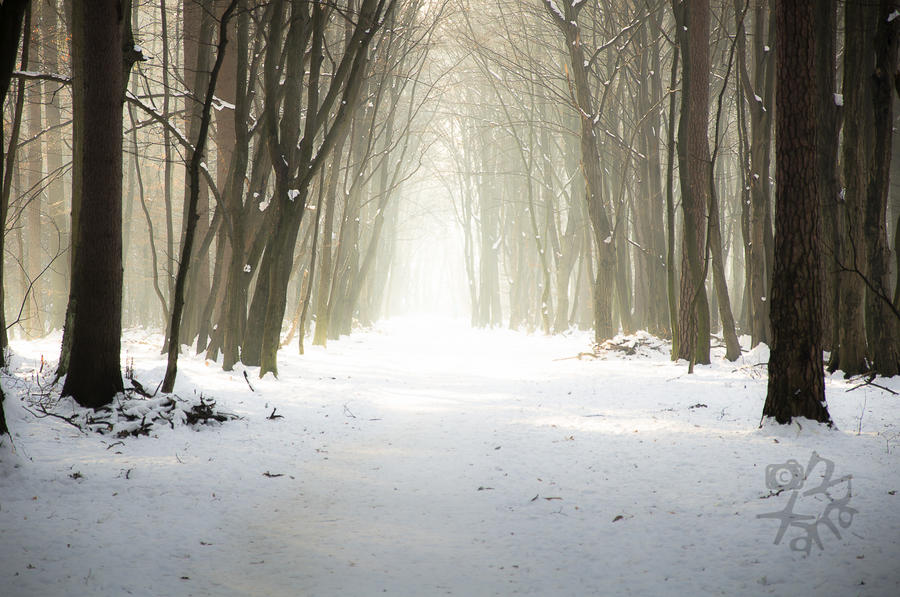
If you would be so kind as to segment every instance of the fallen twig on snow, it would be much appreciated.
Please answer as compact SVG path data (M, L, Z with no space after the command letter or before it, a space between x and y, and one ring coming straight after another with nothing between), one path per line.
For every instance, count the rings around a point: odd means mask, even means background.
M849 392L865 386L873 386L880 389L886 391L895 396L900 395L895 391L882 385L878 384L874 382L874 375L864 382L850 388L845 391Z
M28 412L37 418L41 418L52 417L60 419L73 426L83 433L88 434L80 425L75 422L76 415L72 415L68 417L47 411L42 405L38 404L37 409L41 411L40 414L35 412L23 405L23 408Z
M554 359L552 361L559 361L575 359L581 360L585 357L598 358L598 355L594 353L584 352L579 352L577 355L569 357L565 357Z

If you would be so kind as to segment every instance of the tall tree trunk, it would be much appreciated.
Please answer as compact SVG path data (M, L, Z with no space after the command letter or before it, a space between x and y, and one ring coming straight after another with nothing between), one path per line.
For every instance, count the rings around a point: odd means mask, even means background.
M47 102L45 109L46 124L48 129L45 150L49 180L47 189L48 213L55 230L51 233L49 243L51 255L55 255L54 247L64 253L67 249L70 236L66 217L67 211L63 172L63 150L60 107L58 101ZM64 41L57 15L58 6L56 0L48 0L41 14L43 30L45 34L44 46L46 50L44 58L44 66L48 72L54 73L59 72L59 55L65 52ZM68 292L68 283L69 268L65 267L66 259L60 258L58 263L49 272L49 329L60 329L63 323Z
M770 47L773 42L772 19L774 15L764 0L754 7L753 62L753 74L752 79L746 65L746 48L743 22L739 23L737 36L738 52L738 68L750 118L749 169L746 176L750 195L748 235L743 239L748 249L749 261L745 264L747 277L746 288L752 345L769 341L770 333L768 292L771 275L771 223L770 200L771 194L770 173L771 139L774 85L773 54ZM740 0L734 0L736 13L740 14L742 9Z
M123 390L120 363L122 284L122 175L122 95L124 87L121 21L123 17L119 0L99 0L89 3L75 3L73 7L73 39L76 80L83 101L76 103L75 121L81 121L82 157L77 165L81 169L80 212L70 300L74 313L71 332L71 355L62 394L72 396L83 406L95 408L108 404L116 393Z
M332 271L333 267L332 260L335 253L334 228L334 221L344 144L349 128L346 124L336 142L334 156L326 178L325 195L325 208L323 233L316 304L316 323L313 341L314 345L325 346L327 342L329 323L328 319L329 309L329 298L333 281Z
M305 347L306 325L312 294L315 278L319 236L319 228L322 220L321 211L323 200L325 179L323 170L318 183L317 201L315 211L315 220L312 232L312 244L308 269L308 275L306 281L306 291L304 296L302 296L302 305L298 328L298 351L301 355L305 354Z
M354 111L349 133L350 145L348 159L343 188L344 204L337 251L335 255L335 278L332 284L333 289L329 301L329 337L335 339L350 333L353 314L355 306L350 301L354 283L359 271L363 212L362 209L363 197L366 193L370 152L370 136L374 133L369 123L367 102L361 102ZM368 75L362 83L361 98L368 98L367 91L371 84Z
M594 104L587 77L587 63L583 43L577 22L578 13L586 5L582 3L564 3L562 15L555 3L543 0L549 14L563 35L568 53L575 93L575 99L580 118L582 165L586 183L588 212L597 245L598 255L597 279L593 285L593 294L595 325L595 339L598 343L615 335L617 330L614 325L612 311L615 288L616 259L613 232L608 214L603 202L602 177L597 140L594 130Z
M736 334L734 318L732 312L725 271L725 260L723 256L723 242L721 234L719 210L714 184L711 182L709 205L709 241L713 270L713 280L716 293L716 301L720 317L723 336L726 346L726 360L735 361L741 355L741 348Z
M826 350L831 350L833 357L840 343L839 333L840 305L839 265L835 258L842 243L841 235L843 218L838 173L838 157L840 122L840 107L835 103L836 21L836 2L830 0L815 11L816 44L815 68L817 88L816 100L817 120L817 182L821 204L822 223L823 271L823 345Z
M45 202L43 189L44 183L44 164L41 140L38 138L43 129L42 106L44 100L42 91L43 83L37 80L31 84L28 111L29 136L32 140L28 145L28 151L25 157L27 205L26 216L27 238L27 248L24 271L31 287L25 288L23 323L23 327L28 337L43 336L43 306L45 294L45 284L41 278L42 258L41 220ZM42 43L42 27L32 25L30 33L31 37L28 69L37 72L41 66L41 57L39 53ZM41 2L32 4L32 23L40 21L42 13Z
M175 252L175 247L173 215L173 174L174 164L171 143L171 134L168 127L164 127L163 136L164 169L163 178L163 198L165 210L165 231L166 266L164 270L166 283L165 287L169 297L171 297L175 278L173 268ZM168 22L166 0L160 0L160 17L161 27L163 102L162 106L163 114L168 118L170 114L171 91L169 81L170 58ZM168 313L164 311L164 319L168 319Z
M255 73L248 62L250 20L248 11L240 10L237 17L236 43L226 47L222 74L227 78L233 78L234 108L233 114L235 139L224 190L223 230L229 240L229 247L221 249L223 275L226 281L218 309L218 327L208 348L208 356L213 356L219 346L223 351L223 369L230 371L238 360L246 316L247 294L251 275L243 270L254 260L246 258L247 231L253 229L253 221L263 218L251 193L265 186L260 173L269 170L263 143L257 145L257 155L245 206L244 184L250 155L248 125L250 110L249 93ZM234 74L224 73L225 69L232 68L228 58L231 54L235 55Z
M236 276L239 270L243 270L249 286L251 274L255 274L256 282L245 327L241 339L241 361L248 366L259 365L262 357L263 337L272 284L269 271L273 262L277 263L280 258L272 256L276 244L284 241L277 236L285 229L285 208L290 162L294 152L294 143L287 143L283 149L279 137L295 139L299 136L299 109L301 95L298 89L303 72L298 67L307 32L303 29L308 25L308 7L297 7L297 12L286 13L286 1L276 0L267 5L265 22L268 32L265 54L265 66L263 75L265 104L262 115L265 134L261 143L267 156L267 162L275 176L274 193L265 213L272 234L261 239L265 247L261 263L255 272L250 268L245 268L238 260L232 270ZM284 20L289 15L286 42L281 41L285 36ZM283 52L288 61L285 69L280 57ZM279 112L284 113L279 123Z
M641 129L638 134L639 149L643 156L638 171L640 178L640 195L637 199L639 218L634 230L641 248L636 254L635 297L635 312L643 303L644 319L643 325L654 334L664 334L668 328L666 309L666 285L664 219L665 209L662 194L660 151L660 126L659 105L662 99L659 45L657 41L648 42L648 33L646 25L641 31L642 46L638 114L641 119ZM643 275L637 275L638 263Z
M864 282L857 270L864 276L868 274L866 263L866 242L864 236L865 195L866 191L866 159L872 131L871 88L866 78L874 71L874 54L872 41L875 31L874 13L872 7L848 4L845 13L844 76L843 82L844 120L842 159L845 188L842 213L844 228L836 255L841 269L840 282L839 342L833 349L829 370L841 369L847 377L868 370L866 335L864 319Z
M791 423L794 418L805 418L832 424L825 401L821 332L821 254L819 242L819 204L816 181L816 124L814 64L814 3L809 0L794 2L778 2L776 8L777 76L776 177L777 181L776 204L775 258L770 312L773 332L767 396L763 410L763 417L771 417L781 424Z
M11 79L11 74L14 67L22 32L24 18L28 2L24 0L6 0L0 7L0 113L2 113ZM3 301L4 295L2 290L5 286L2 262L0 262L0 366L5 366L5 350L7 344L5 310ZM0 188L5 180L5 159L3 127L3 118L0 118ZM9 433L3 405L5 395L0 387L0 435ZM7 202L4 195L0 209L0 229L5 230L7 210ZM3 243L0 239L0 254L1 256Z
M162 318L164 322L168 313L168 306L159 283L158 253L155 242L153 223L146 199L140 164L138 133L133 107L129 105L128 109L132 131L132 148L134 164L134 175L137 183L139 200L147 223L150 261L152 273L152 283L155 294L159 301Z
M194 144L194 150L191 154L188 170L189 191L188 216L185 225L185 233L172 303L171 318L169 329L168 362L161 390L166 393L173 392L177 371L177 361L180 348L180 331L185 302L187 275L192 265L204 265L202 260L192 261L195 232L201 230L197 223L200 219L200 169L208 134L211 117L212 104L218 75L224 59L228 32L228 22L239 0L231 0L221 17L216 60L209 77L204 101L202 105L198 135Z
M733 362L741 355L741 348L737 337L725 273L725 259L723 249L716 178L716 166L720 145L720 131L723 100L732 70L735 47L732 43L725 80L718 95L715 122L714 147L708 172L708 236L707 243L710 249L713 271L713 282L716 295L716 306L721 319L722 334L726 345L726 359Z
M682 55L682 101L678 135L679 168L684 226L678 325L679 333L677 357L701 364L709 363L710 334L709 309L704 278L705 270L707 201L708 203L710 157L708 144L709 56L708 52L709 14L708 0L701 0L688 3L678 2L674 9L682 13L676 22L684 24L678 27L678 37Z
M204 94L209 85L212 60L213 35L216 25L210 5L214 5L218 2L199 2L195 0L184 0L183 10L185 27L184 46L184 76L189 92L185 107L186 119L185 130L191 140L197 139L200 133ZM201 254L196 252L190 256L192 263L185 299L185 317L182 323L182 337L186 340L192 340L198 331L200 318L209 293L210 281L209 253ZM208 187L201 184L197 207L198 215L196 235L204 236L209 228L209 200ZM184 194L185 210L183 214L182 241L186 232L186 222L192 216L186 211L190 200L189 177L186 172ZM185 163L191 163L193 151L187 149ZM203 154L201 163L207 158Z
M230 25L229 38L237 39L236 43L227 44L224 50L225 54L217 83L217 96L223 101L224 107L215 113L216 148L216 179L218 187L226 194L231 195L231 182L229 178L229 169L232 163L246 164L246 158L242 156L235 161L235 153L245 152L247 148L238 148L237 122L239 118L237 107L238 81L239 76L246 77L247 61L247 32L238 30L247 28L247 24L235 25L233 21ZM220 298L212 294L222 295L221 284L227 264L231 262L232 245L228 225L221 227L218 236L213 280L218 280L219 284L212 283L211 291L199 315L197 332L196 349L198 353L206 349L212 324L211 319L213 305L222 303ZM238 199L242 198L242 193L238 192ZM229 200L225 199L226 211ZM241 140L246 143L246 134ZM245 174L242 168L241 177ZM218 0L217 5L223 4Z
M872 74L866 77L866 84L871 85L871 104L862 108L872 112L873 135L865 137L872 140L868 145L871 149L868 160L866 177L865 234L869 267L869 280L871 285L867 294L866 318L869 325L869 341L873 370L880 375L891 377L900 373L900 355L898 349L900 322L891 309L892 298L890 294L891 258L887 235L887 207L889 190L893 127L893 84L898 62L898 23L896 18L897 3L892 0L881 0L876 13L876 31L874 41L875 64Z
M750 176L750 152L746 102L743 100L746 68L744 20L741 16L740 0L737 0L735 13L738 26L736 36L738 49L737 56L739 77L735 80L738 92L737 109L737 125L739 188L738 195L740 203L740 223L743 266L743 282L741 305L739 320L742 331L752 332L751 265L752 258L751 249L751 195L749 182Z
M276 179L275 195L282 208L260 269L260 276L266 276L269 284L260 349L260 375L271 372L277 375L277 352L287 299L287 290L296 239L305 210L310 184L326 156L330 155L335 141L334 128L351 115L354 107L358 104L366 65L369 59L368 47L383 20L383 16L393 10L394 1L383 3L372 0L363 0L351 39L321 102L319 98L319 78L323 52L323 33L326 7L314 3L311 29L312 35L304 126L298 147L296 141L299 135L284 134L292 129L293 107L282 117L281 138L270 136L269 142ZM296 74L291 64L291 41L295 20L288 35L288 58L285 87L297 86L303 77L302 61ZM314 148L314 141L327 122L332 124L318 148ZM295 2L293 11L307 10L305 3ZM339 97L341 102L330 119L330 112ZM275 119L277 115L272 112L269 117Z
M9 145L0 167L3 175L0 179L0 222L3 226L4 234L0 234L0 255L5 254L6 228L13 187L21 187L19 174L21 170L16 167L18 149L24 110L25 86L25 79L20 79L17 86L15 104L13 109L12 126L9 136ZM6 284L0 287L0 336L0 351L6 350L8 343L7 329L5 313ZM21 69L26 70L29 58L31 35L25 35L22 47ZM31 29L31 12L30 7L25 11L24 22L25 32ZM2 122L0 122L0 144L3 138ZM21 228L17 228L17 234L21 239ZM23 254L20 246L19 254ZM2 270L2 262L0 262L0 270ZM15 52L17 48L10 50ZM12 184L15 178L16 184Z
M79 232L83 167L81 162L84 149L83 119L74 117L75 114L85 114L83 85L78 80L84 78L81 71L83 64L78 56L78 49L75 44L76 11L74 2L63 3L69 14L67 21L70 57L73 82L72 87L72 146L71 191L69 267L70 271L69 279L68 298L64 318L60 354L55 375L57 380L67 373L71 356L76 303L72 299L72 292L74 284L74 267L80 236Z
M375 264L381 248L383 233L392 196L392 188L396 186L410 144L408 132L399 143L397 163L396 167L391 167L392 146L396 140L394 132L398 102L403 88L398 85L390 85L391 91L389 95L386 119L381 134L381 160L376 173L377 186L371 192L378 200L374 207L374 214L371 221L371 232L366 250L361 253L362 260L359 265L358 272L349 291L347 301L349 309L360 311L360 321L365 324L368 317L365 302L360 300L364 290L371 290L372 286L369 282L375 277ZM414 104L415 88L410 97L410 110ZM374 136L374 112L370 134ZM381 88L389 86L383 78ZM379 104L375 104L376 113Z
M534 204L533 190L529 191L529 212L532 219L532 227L536 230L535 238L539 261L543 275L542 279L539 309L541 315L542 329L547 336L551 333L551 324L553 308L552 301L552 283L551 266L552 258L549 254L555 242L558 248L558 237L554 218L552 216L554 209L553 194L551 190L551 161L549 133L546 126L541 126L538 147L539 151L540 169L543 180L541 188L543 220L545 224L545 233L541 234L538 228L538 215ZM541 110L539 117L542 121L547 121L547 107L545 99L540 96ZM529 174L529 188L534 188ZM531 151L530 156L533 161L535 151ZM532 132L534 127L528 127Z
M675 83L678 71L680 53L678 43L673 49L670 79L667 143L666 202L666 289L668 310L672 341L671 359L677 359L679 354L678 299L676 290L677 282L676 259L675 255L676 233L674 194L675 132L675 120L676 102Z
M499 266L500 244L500 204L496 196L497 192L494 176L491 172L496 165L496 144L486 137L481 148L481 172L478 193L479 197L481 245L480 256L480 270L479 325L485 327L499 325L503 318L499 308L500 301ZM510 305L511 312L514 305Z
M566 197L566 224L558 243L559 247L556 262L556 284L557 306L553 328L555 333L562 333L570 327L569 312L577 291L577 284L571 285L572 275L578 260L580 245L580 231L583 225L581 207L584 199L579 191L583 188L579 183L569 186L564 192ZM579 165L579 148L576 137L567 134L563 143L563 155L565 180L571 180Z

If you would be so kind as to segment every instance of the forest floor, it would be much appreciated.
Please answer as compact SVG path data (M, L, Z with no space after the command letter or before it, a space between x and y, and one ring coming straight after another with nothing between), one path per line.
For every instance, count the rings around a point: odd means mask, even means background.
M280 377L259 379L255 368L227 372L200 357L182 356L176 393L181 400L214 399L218 409L241 418L214 425L158 424L133 437L139 423L116 420L111 434L84 433L71 423L77 409L47 388L60 337L13 343L14 362L3 378L14 445L5 437L0 448L0 593L11 596L102 595L470 596L491 595L900 595L900 397L864 381L827 378L828 403L837 431L814 424L758 428L766 389L766 347L746 352L737 363L728 363L717 348L712 363L688 375L686 363L670 362L668 345L644 334L620 340L621 347L593 355L588 333L551 337L499 330L473 330L444 321L392 320L298 356L295 344L279 353ZM152 392L165 372L158 334L131 330L122 349L136 380ZM875 383L900 393L900 377Z

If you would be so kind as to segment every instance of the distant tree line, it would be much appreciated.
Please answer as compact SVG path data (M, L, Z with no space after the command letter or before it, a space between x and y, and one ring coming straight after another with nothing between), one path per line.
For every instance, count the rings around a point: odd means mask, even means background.
M898 86L898 3L777 3L765 0L627 0L615 2L420 0L102 0L7 0L0 11L0 92L3 106L0 184L4 228L0 344L6 349L8 328L31 338L64 328L57 376L67 375L63 391L87 406L101 406L122 388L119 358L122 326L164 327L170 364L164 390L172 391L180 348L187 343L230 370L239 362L278 375L277 349L296 338L300 353L313 321L312 343L321 345L381 316L395 263L400 198L416 176L434 176L444 188L460 230L472 323L562 333L574 326L593 329L596 342L641 329L672 339L672 358L709 364L711 345L721 340L731 361L740 356L739 333L772 346L770 397L800 392L809 400L776 399L765 411L783 423L798 415L824 420L821 354L829 351L828 369L890 376L900 372L900 201L889 185L894 168L893 100Z

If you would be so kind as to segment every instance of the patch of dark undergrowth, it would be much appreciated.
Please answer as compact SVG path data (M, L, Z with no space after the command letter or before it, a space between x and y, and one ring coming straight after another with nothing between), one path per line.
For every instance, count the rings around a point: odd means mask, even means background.
M83 408L69 397L61 397L53 391L33 393L24 400L26 410L39 418L51 417L62 420L85 433L95 433L122 438L154 435L160 429L189 426L199 431L204 426L216 426L239 417L234 414L220 410L215 400L202 394L191 399L186 399L172 393L160 396L146 394L142 388L131 388L116 396L110 405L96 409Z

